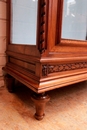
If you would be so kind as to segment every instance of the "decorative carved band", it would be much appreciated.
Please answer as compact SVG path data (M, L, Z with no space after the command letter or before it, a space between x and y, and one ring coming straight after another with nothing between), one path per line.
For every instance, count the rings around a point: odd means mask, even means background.
M87 62L82 62L78 63L74 63L62 64L48 65L50 64L46 65L42 65L42 76L46 76L51 73L60 72L65 71L69 71L78 69L87 68Z
M40 19L39 23L40 21L39 26L39 32L40 32L39 36L39 40L40 44L39 45L39 49L40 53L43 53L47 47L47 33L48 19L48 6L49 0L41 0L40 3L40 10L39 14L40 12L39 21Z
M42 76L47 76L48 72L48 66L46 65L42 65Z

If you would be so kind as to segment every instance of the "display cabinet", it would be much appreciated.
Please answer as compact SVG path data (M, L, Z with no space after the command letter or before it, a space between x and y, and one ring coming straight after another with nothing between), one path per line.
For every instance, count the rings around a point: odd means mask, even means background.
M75 83L87 80L87 23L87 0L7 0L7 15L8 19L7 24L7 46L6 53L8 58L6 66L3 69L7 74L6 78L8 90L11 92L13 91L15 86L13 81L16 79L31 89L34 93L31 98L35 102L36 110L35 118L39 120L43 119L44 115L45 104L51 99L45 92L62 87Z

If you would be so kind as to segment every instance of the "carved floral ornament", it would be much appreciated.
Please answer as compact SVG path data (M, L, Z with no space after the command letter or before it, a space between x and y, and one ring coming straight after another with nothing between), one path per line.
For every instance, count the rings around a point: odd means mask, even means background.
M84 68L82 69L87 68L87 62L81 62L79 63L74 63L62 64L58 64L52 65L48 64L42 65L42 76L46 76L51 73L59 72L68 71L79 69L80 69Z

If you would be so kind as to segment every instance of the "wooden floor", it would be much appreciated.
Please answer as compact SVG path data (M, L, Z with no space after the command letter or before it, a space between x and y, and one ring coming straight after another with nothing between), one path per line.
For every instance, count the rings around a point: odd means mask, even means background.
M13 94L9 93L5 87L1 87L0 90L0 130L87 130L87 82L84 82L76 84L73 85L58 89L48 92L51 98L50 102L47 105L45 111L46 116L45 117L42 121L38 121L34 119L33 115L35 111L34 105L30 98L31 92L29 89L23 86L19 87L16 87L16 93Z

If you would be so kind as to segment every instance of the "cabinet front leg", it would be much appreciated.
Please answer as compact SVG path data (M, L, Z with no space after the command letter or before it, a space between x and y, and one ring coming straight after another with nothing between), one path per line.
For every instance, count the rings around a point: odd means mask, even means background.
M35 118L38 120L42 120L45 114L44 113L45 106L46 104L50 99L50 97L44 93L40 94L38 94L34 93L31 98L34 102L35 104L36 109Z
M11 76L8 74L5 76L5 83L7 88L10 93L13 93L14 91L15 83L15 79Z

